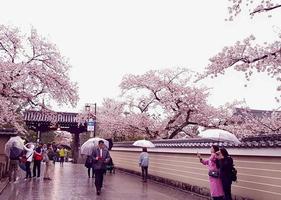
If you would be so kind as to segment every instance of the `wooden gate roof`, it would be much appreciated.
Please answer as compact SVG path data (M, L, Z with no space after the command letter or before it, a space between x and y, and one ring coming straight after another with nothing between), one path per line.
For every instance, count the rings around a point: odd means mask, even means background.
M24 120L27 122L49 122L68 123L76 123L78 122L77 115L78 117L78 113L57 112L51 112L33 111L28 111L24 112Z

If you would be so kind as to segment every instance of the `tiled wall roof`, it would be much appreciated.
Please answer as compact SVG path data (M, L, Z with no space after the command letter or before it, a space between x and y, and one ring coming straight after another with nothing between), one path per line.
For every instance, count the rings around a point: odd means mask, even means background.
M281 148L281 135L275 134L273 134L272 137L270 135L262 137L257 136L253 137L245 138L242 139L241 144L234 144L227 142L218 142L213 140L207 139L195 138L197 139L181 139L177 140L173 139L158 140L152 141L155 145L156 147L161 148L208 148L212 146L212 145L216 145L223 146L229 148ZM114 143L114 147L132 147L133 142L129 141L127 142L116 142Z
M76 123L77 121L77 117L78 113L57 112L48 113L37 111L26 111L24 114L24 119L25 121L42 122L48 122L52 121L59 122L72 123Z

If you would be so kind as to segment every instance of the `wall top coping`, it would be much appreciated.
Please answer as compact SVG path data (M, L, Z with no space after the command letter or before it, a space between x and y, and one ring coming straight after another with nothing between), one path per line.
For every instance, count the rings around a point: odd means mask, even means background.
M254 156L275 157L281 157L281 149L275 148L268 148L264 149L258 148L245 149L239 148L229 148L231 149L227 149L230 155L235 156ZM155 153L165 153L170 154L174 153L181 154L197 154L197 152L203 155L210 155L210 148L148 148L148 152ZM114 146L111 151L118 151L137 152L141 152L143 148L137 147L118 147Z
M270 135L264 135L254 136L246 138L242 138L241 140L241 144L235 144L227 142L221 142L209 139L198 138L182 139L171 139L153 140L151 141L155 144L156 148L208 148L212 146L213 145L217 145L221 147L234 148L249 149L254 148L252 149L263 148L261 149L268 148L276 148L280 150L281 150L281 135L279 134L272 134ZM134 141L126 141L124 142L116 142L114 143L114 147L135 147L132 145Z

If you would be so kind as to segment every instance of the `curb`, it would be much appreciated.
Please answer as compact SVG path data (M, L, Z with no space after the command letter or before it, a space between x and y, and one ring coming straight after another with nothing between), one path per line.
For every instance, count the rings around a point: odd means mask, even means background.
M179 186L173 185L170 184L162 180L157 179L157 177L155 176L149 175L148 179L152 182L156 183L160 185L164 186L177 190L199 197L203 199L209 200L210 198L209 196L201 194L197 192L190 190L185 189ZM134 170L129 170L122 168L115 167L117 171L124 173L136 176L141 177L141 173L140 172L132 171Z
M4 190L9 183L9 182L8 178L5 179L0 181L0 196Z

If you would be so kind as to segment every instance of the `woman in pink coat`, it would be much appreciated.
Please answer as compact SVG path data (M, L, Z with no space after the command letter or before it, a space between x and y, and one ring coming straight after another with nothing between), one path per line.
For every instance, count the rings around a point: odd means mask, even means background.
M210 188L211 198L212 196L213 200L223 200L223 198L224 194L221 180L219 177L215 177L209 176ZM209 173L210 172L215 171L219 171L219 170L216 164L216 159L217 161L218 157L215 153L219 151L219 147L215 145L214 144L211 148L211 154L210 158L205 160L201 158L200 154L198 154L198 156L200 160L201 163L208 166Z

